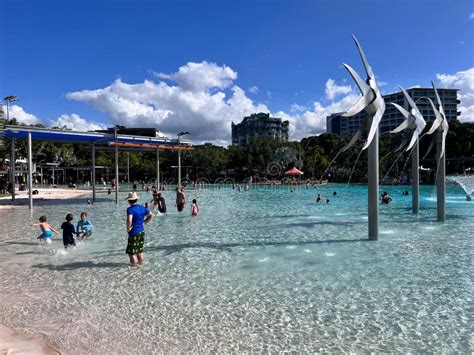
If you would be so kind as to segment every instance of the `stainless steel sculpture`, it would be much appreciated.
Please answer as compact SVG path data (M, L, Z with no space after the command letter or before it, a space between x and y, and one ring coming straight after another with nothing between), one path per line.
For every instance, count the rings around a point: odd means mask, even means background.
M390 103L398 109L405 118L405 119L398 127L391 131L391 133L398 133L406 129L410 129L413 130L413 134L409 143L405 151L413 150L412 151L412 213L419 213L419 141L420 135L426 125L426 122L416 104L404 89L400 87L410 107L410 112L396 103Z
M344 147L343 152L351 146L360 138L365 130L368 130L368 138L362 150L368 149L368 230L369 239L374 240L378 240L379 198L379 155L378 132L378 127L385 110L385 102L378 88L373 70L368 63L364 53L356 37L352 35L362 60L367 76L365 82L353 68L346 64L343 64L353 78L362 94L361 98L354 104L355 105L341 116L346 117L353 116L364 110L367 114L366 119L349 143Z
M438 107L435 106L431 99L428 99L435 114L435 119L430 129L427 134L433 134L436 130L436 134L431 143L425 156L430 152L434 144L436 143L437 153L437 171L436 175L437 193L437 213L438 221L444 222L446 213L446 169L445 146L446 138L449 127L444 111L438 92L433 82L432 83L438 106Z

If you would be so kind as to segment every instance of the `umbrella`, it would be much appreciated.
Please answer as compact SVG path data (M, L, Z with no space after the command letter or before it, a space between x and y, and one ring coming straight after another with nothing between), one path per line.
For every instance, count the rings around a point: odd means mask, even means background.
M285 175L303 175L304 173L296 168L297 167L293 167L293 168L285 172Z

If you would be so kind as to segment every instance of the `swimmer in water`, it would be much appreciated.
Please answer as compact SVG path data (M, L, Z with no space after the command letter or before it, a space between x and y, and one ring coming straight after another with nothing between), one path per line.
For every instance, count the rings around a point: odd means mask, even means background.
M56 235L60 233L54 229L48 222L47 224L47 217L43 215L43 216L39 217L39 223L35 224L32 225L35 226L39 226L42 232L40 236L37 237L38 240L48 242L46 243L51 243L51 240L53 236L53 231Z
M386 192L383 192L380 198L383 205L384 204L389 204L392 200L392 199L388 193L388 192L384 191Z
M197 216L199 213L199 208L197 204L197 200L195 199L192 200L191 211L191 215L193 216Z
M316 200L317 203L322 203L323 201L322 196L321 198L321 194L318 194Z

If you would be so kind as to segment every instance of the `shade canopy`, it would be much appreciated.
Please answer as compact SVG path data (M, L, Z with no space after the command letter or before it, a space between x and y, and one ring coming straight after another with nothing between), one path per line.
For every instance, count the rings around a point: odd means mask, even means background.
M285 175L303 175L304 173L295 167L293 167L293 168L285 172Z

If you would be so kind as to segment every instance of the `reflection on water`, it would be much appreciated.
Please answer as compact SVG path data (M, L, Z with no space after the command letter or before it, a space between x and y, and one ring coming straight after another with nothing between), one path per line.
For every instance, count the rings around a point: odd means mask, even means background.
M420 352L428 349L443 352L472 352L472 326L469 322L472 292L473 204L462 200L462 190L448 189L447 207L448 219L443 225L436 222L436 201L429 198L433 187L422 187L420 216L411 215L411 196L402 196L403 187L386 188L395 201L380 208L380 241L367 242L366 188L362 186L326 185L316 192L331 199L331 205L315 204L316 190L255 189L247 193L226 189L189 192L188 199L197 198L201 211L200 217L192 218L188 209L180 216L173 207L173 192L164 192L170 213L156 217L147 228L145 267L129 268L126 262L125 202L116 207L112 200L103 199L94 205L63 203L52 207L38 206L31 217L26 209L1 211L0 221L5 228L0 233L0 256L2 271L0 282L0 322L7 325L43 333L66 353L83 354L89 353L216 352ZM48 245L39 244L35 239L40 231L30 226L42 214L46 214L52 226L59 227L67 213L73 213L76 221L83 210L87 211L95 229L93 238L66 253L59 238Z

